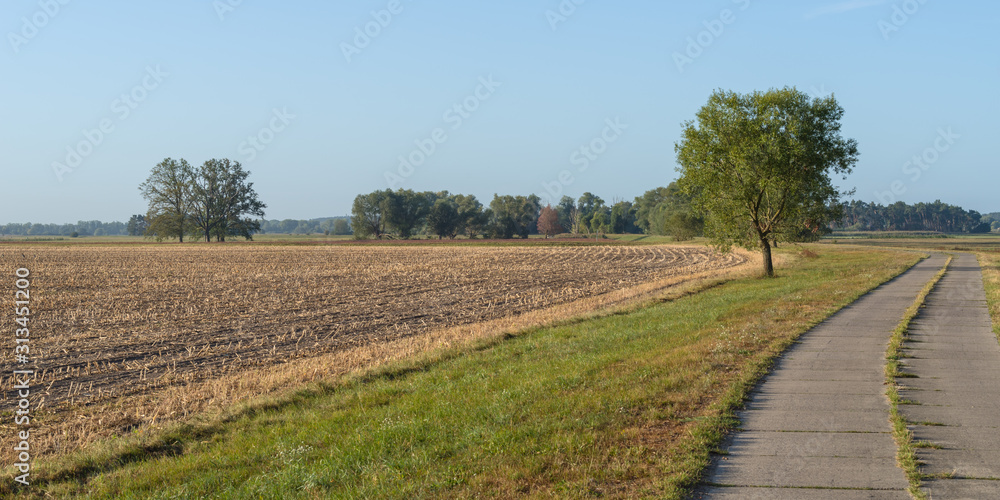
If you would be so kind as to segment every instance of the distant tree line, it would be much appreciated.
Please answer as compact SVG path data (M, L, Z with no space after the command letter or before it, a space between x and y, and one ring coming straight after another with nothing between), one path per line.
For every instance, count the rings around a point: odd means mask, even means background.
M674 183L648 191L631 202L618 200L609 206L598 196L588 192L576 199L564 195L555 207L542 207L537 196L496 195L488 207L478 202L474 196L404 190L385 190L357 196L352 214L364 227L354 233L359 238L408 238L419 235L453 238L457 236L499 238L525 238L530 234L552 235L566 233L583 236L636 233L671 236L678 242L704 235L705 217L692 207L692 197ZM790 227L784 237L789 241L814 241L833 230L894 231L899 230L979 233L1000 229L1000 213L981 216L978 212L939 202L910 205L898 202L888 207L858 201L842 202L843 219L819 226L803 222L798 228ZM829 213L837 213L835 204Z
M673 185L648 192L634 201L615 201L610 205L597 195L586 191L578 200L565 195L555 206L543 205L537 195L495 195L487 207L472 195L454 194L444 191L382 190L356 196L352 207L351 226L357 239L406 239L421 235L440 238L477 237L504 239L525 238L532 234L551 236L562 233L586 236L638 233L672 235L682 240L700 235L703 221L691 212L690 199Z
M993 218L985 218L979 212L972 210L967 211L958 206L943 203L939 200L932 203L920 203L910 205L900 201L887 206L853 200L842 204L844 216L840 222L830 226L834 229L868 231L934 231L948 233L986 233L990 231Z
M158 239L176 238L183 242L184 236L204 237L205 241L224 241L228 235L252 239L252 235L262 229L259 218L263 218L266 205L259 200L251 182L246 181L251 173L242 169L241 163L225 159L210 159L197 168L190 166L186 160L166 158L152 169L150 176L138 187L150 206L144 220L146 225L145 235Z
M127 234L127 224L120 222L105 222L96 221L79 221L75 224L50 224L12 223L0 226L0 235L35 236L63 236L67 237L84 236L114 236Z
M995 213L990 213L983 216L982 222L991 224L991 230L996 232L1000 230L1000 212L993 212Z
M330 218L324 218L305 220L296 220L292 219L278 220L266 220L261 223L260 234L301 234L305 235L314 234L337 235L351 235L350 217L332 217Z
M446 191L436 193L399 189L395 191L386 189L356 196L352 206L351 225L355 238L361 239L374 238L378 239L391 238L408 239L416 235L421 234L452 238L462 235L472 238L479 236L492 236L495 230L509 233L505 237L512 237L514 233L520 233L523 225L525 238L530 230L527 225L537 220L538 198L512 197L497 198L494 202L497 212L485 207L472 195L451 194Z

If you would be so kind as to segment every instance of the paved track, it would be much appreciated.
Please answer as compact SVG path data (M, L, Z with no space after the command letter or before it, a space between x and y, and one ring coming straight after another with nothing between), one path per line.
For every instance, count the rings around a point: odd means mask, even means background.
M946 274L928 297L924 308L911 325L903 371L918 377L899 379L901 397L919 404L899 406L908 421L918 423L911 426L916 440L929 442L939 448L918 448L918 458L925 464L920 470L927 474L949 474L954 478L926 481L923 486L933 499L1000 499L1000 344L993 333L983 285L981 269L974 255L957 253Z
M728 454L716 457L706 474L706 484L694 494L694 498L747 499L907 499L907 480L895 460L896 447L891 435L884 381L885 352L892 332L924 286L944 266L946 255L933 255L894 280L887 282L803 335L797 344L782 356L771 373L756 390L741 415L742 431L731 435L723 445ZM1000 371L991 371L992 376L1000 378ZM947 309L945 304L927 307ZM956 269L970 267L960 263Z

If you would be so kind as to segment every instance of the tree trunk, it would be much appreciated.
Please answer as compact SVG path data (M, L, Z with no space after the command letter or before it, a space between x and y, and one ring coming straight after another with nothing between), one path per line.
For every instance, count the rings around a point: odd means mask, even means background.
M769 242L766 237L761 239L761 244L763 259L764 273L766 277L774 277L773 263L772 260L771 247Z

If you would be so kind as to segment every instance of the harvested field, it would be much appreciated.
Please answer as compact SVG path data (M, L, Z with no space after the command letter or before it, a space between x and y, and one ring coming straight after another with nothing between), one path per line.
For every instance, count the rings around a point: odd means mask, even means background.
M435 330L505 318L664 279L721 270L748 263L744 253L720 255L707 248L695 246L466 247L462 246L326 246L304 247L231 245L211 246L144 245L91 247L6 245L0 248L0 263L8 271L28 264L32 272L32 356L38 359L43 400L32 403L48 411L56 422L60 413L79 414L83 408L123 403L141 395L150 406L149 395L166 389L224 377L239 377L241 373L368 345L391 342ZM10 349L4 349L2 358L4 395L0 411L12 410L10 368L14 363ZM144 413L130 420L114 419L104 412L119 430L151 419Z

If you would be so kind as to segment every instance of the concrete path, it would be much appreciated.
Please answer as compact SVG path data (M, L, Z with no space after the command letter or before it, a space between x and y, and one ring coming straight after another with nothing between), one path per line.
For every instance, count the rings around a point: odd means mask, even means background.
M945 256L935 255L848 306L808 332L777 362L773 371L756 390L741 416L742 432L732 434L722 446L729 454L716 457L706 474L706 485L694 493L694 498L747 499L908 499L906 477L895 461L895 447L888 418L889 405L884 386L885 351L893 331L924 286L944 266Z
M903 349L910 358L903 360L903 372L919 377L898 379L901 397L919 404L899 406L908 421L917 423L911 426L916 441L926 441L941 448L918 448L918 458L925 464L920 470L927 474L953 474L954 478L925 481L924 488L934 499L957 498L1000 499L1000 344L993 333L983 285L981 270L973 254L956 254L948 272L929 296L925 307L911 325L910 340Z

